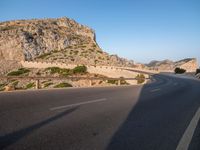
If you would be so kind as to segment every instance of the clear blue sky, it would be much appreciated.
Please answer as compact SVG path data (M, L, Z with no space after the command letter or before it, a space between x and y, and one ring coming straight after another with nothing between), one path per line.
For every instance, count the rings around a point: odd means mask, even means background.
M88 26L92 28L96 31L98 43L104 50L112 54L117 54L121 56L141 62L148 62L151 60L155 60L169 59L176 60L188 57L196 57L200 60L200 0L53 0L0 0L0 21L19 19L44 18L53 18L65 16L74 19L80 23Z

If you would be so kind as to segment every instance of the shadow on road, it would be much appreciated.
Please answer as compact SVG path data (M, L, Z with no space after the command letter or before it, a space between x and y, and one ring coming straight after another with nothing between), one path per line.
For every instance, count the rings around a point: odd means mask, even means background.
M0 149L3 149L9 146L10 145L15 143L22 138L30 134L36 130L46 125L63 117L71 113L77 109L77 107L73 108L72 108L58 114L45 120L28 127L14 132L12 133L10 133L1 137L0 138Z
M170 78L166 78L162 76L155 75L157 82L155 83L144 85L142 89L137 103L131 111L126 119L115 133L112 138L106 149L109 150L175 150L182 135L190 122L191 119L200 105L199 100L199 91L188 82L181 79ZM178 85L174 86L175 81Z

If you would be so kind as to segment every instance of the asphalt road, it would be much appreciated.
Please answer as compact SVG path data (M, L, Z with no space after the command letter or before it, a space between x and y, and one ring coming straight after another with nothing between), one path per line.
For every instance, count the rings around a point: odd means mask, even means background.
M142 86L131 86L111 87L93 88L71 89L42 90L36 91L28 91L0 93L0 149L19 150L170 150L181 149L200 150L200 136L199 115L198 110L200 106L200 82L198 81L173 77L162 75L154 75L155 80L153 83Z

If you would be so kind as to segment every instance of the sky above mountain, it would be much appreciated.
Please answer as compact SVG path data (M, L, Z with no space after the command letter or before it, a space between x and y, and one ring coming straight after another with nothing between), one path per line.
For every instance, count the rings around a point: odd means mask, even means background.
M88 26L92 28L96 31L97 41L102 49L112 54L117 54L121 56L141 62L146 63L152 60L160 60L167 59L176 60L191 57L196 57L200 61L200 0L122 0L63 0L17 0L19 1L11 0L0 0L0 21L14 20L19 19L46 18L54 18L66 16L75 20L80 23Z

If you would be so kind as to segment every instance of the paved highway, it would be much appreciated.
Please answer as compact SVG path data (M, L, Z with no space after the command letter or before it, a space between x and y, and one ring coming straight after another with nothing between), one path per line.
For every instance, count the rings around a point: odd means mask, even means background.
M105 150L178 150L183 149L196 150L200 150L200 128L199 123L200 109L200 82L195 80L186 79L163 75L154 75L155 82L142 86L132 86L110 87L93 88L71 89L59 89L49 90L27 91L0 93L0 149L13 150Z

